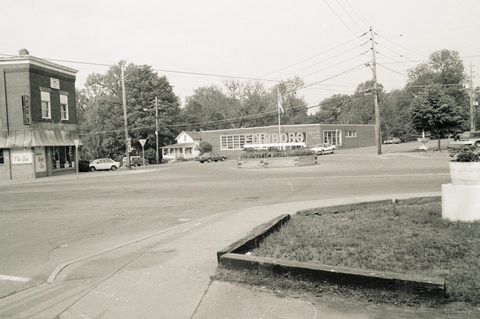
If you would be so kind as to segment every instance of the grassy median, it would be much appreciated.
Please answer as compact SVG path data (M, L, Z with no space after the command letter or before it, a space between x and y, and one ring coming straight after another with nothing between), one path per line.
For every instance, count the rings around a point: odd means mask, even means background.
M480 305L480 222L451 222L441 218L441 198L420 198L397 202L389 201L313 209L293 215L291 220L277 232L269 236L258 248L251 252L253 255L305 262L417 275L427 277L440 277L446 280L448 301L463 302L474 305ZM292 278L249 278L220 271L219 277L236 277L233 281L241 281L251 284L259 284L277 288L281 286L285 289L304 289L316 291L337 290L345 294L364 294L364 292L338 287L323 287L317 284L296 281ZM389 299L408 304L415 303L414 296L404 298L400 301L395 295L370 291L364 295L369 299ZM280 279L285 282L274 282Z

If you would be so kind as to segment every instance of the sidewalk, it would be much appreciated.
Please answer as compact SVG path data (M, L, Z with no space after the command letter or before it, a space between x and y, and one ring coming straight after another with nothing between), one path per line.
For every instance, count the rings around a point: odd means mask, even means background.
M431 309L416 309L364 304L328 296L318 297L297 296L277 297L274 293L258 288L249 289L229 283L212 281L210 277L215 274L217 266L216 252L246 235L254 228L282 214L291 214L302 209L317 207L396 198L401 199L413 197L438 196L438 193L374 196L300 202L259 207L221 214L200 220L194 221L117 250L70 265L61 271L53 283L39 286L0 300L0 318L59 318L65 319L82 318L89 319L98 318L125 319L140 318L218 319L271 318L323 318L346 319L381 318L463 318L478 318L479 312L473 316L463 313L439 313ZM105 278L99 270L107 267L113 274ZM126 266L124 260L131 260Z

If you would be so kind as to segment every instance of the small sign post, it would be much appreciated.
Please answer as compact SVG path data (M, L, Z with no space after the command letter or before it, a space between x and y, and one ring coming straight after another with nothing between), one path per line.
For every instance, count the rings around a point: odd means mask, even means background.
M78 156L78 150L79 140L75 139L74 141L75 147L75 165L77 177L78 180L79 167Z
M143 163L144 168L145 166L145 161L144 150L144 146L146 142L146 139L139 139L139 141L142 147L142 151Z

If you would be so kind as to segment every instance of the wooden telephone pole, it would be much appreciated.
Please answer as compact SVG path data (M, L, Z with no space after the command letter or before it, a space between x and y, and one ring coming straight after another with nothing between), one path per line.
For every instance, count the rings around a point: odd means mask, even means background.
M377 154L379 155L383 153L381 147L382 145L380 127L380 115L378 101L377 79L376 62L376 57L375 40L374 36L373 27L370 27L371 34L372 48L372 66L374 86L374 93L375 115L375 136L377 148Z

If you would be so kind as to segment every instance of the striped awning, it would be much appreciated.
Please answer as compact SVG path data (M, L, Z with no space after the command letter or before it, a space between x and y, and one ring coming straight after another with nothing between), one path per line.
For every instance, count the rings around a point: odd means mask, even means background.
M79 140L79 145L83 145L80 141L79 136L77 131L44 130L16 130L14 131L0 133L0 148L34 147L37 146L71 146L75 145L74 140Z

